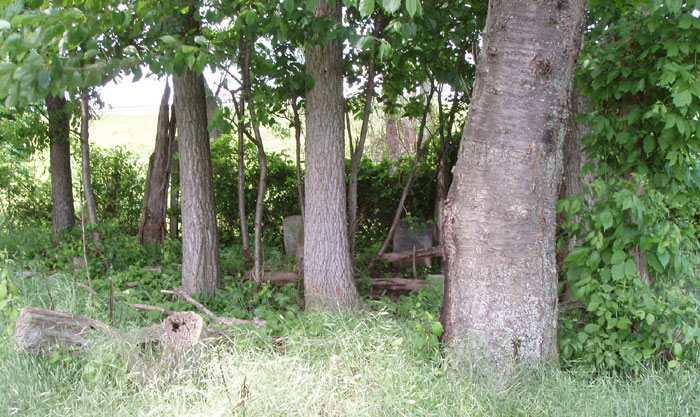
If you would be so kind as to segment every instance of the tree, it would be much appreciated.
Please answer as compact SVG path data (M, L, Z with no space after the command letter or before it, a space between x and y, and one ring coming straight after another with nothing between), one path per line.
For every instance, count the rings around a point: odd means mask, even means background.
M70 154L69 131L69 120L70 116L66 108L66 101L63 97L50 95L46 99L46 103L48 114L50 149L50 169L52 192L52 221L54 236L59 237L68 229L73 227L75 220Z
M347 233L344 161L344 127L343 70L342 47L335 25L340 21L341 6L339 1L318 2L314 13L319 22L329 25L336 39L315 39L306 48L306 72L314 79L314 86L307 92L305 213L304 224L304 284L307 310L326 309L332 311L358 306L360 300L353 278Z
M161 101L158 117L155 149L150 158L141 218L138 233L139 241L143 244L152 241L163 243L166 235L166 210L169 169L171 160L171 147L169 107L170 87L166 80L166 86Z
M501 373L518 361L553 360L557 357L557 275L555 257L555 205L561 169L562 145L566 127L567 104L581 44L587 2L583 0L564 2L545 2L523 0L510 2L490 2L482 47L478 62L473 97L445 209L443 236L446 261L445 290L441 318L444 328L443 339L454 358L461 359L482 355Z
M183 262L182 284L187 293L203 293L214 297L220 282L220 263L213 188L211 153L207 128L205 87L202 75L186 68L181 75L174 74L173 79L179 137L181 206L182 214Z

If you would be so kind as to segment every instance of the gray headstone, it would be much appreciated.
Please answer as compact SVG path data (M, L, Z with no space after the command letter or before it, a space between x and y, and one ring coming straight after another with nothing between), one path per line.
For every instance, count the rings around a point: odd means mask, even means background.
M400 252L411 251L415 248L416 250L421 249L427 249L432 247L432 243L433 231L431 226L425 221L414 222L412 227L402 218L397 224L393 238L393 252ZM429 267L431 264L431 258L416 259L416 267ZM394 263L394 266L400 269L412 268L412 261L400 261Z
M283 219L283 230L285 253L288 255L297 255L298 251L303 247L303 227L301 215L295 215Z

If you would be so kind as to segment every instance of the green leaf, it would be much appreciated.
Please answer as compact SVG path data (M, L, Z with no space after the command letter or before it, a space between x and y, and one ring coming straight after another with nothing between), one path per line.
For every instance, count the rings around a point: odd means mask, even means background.
M366 17L370 15L374 10L375 5L375 1L373 0L360 0L359 5L359 7L360 13L362 17Z
M692 98L691 94L689 90L684 90L674 95L673 102L673 104L677 106L678 107L683 107L688 106L691 102Z
M676 358L682 356L683 350L682 346L680 343L676 342L673 346L673 353Z
M44 70L41 70L38 76L38 83L40 87L40 88L45 89L49 86L50 80L50 75L48 71Z
M399 8L401 4L401 0L384 0L383 5L384 10L388 13L391 14L395 13Z
M616 265L612 265L611 272L613 280L618 281L624 278L625 274L625 266L624 262Z
M686 30L689 29L692 23L692 19L690 14L686 13L684 13L680 18L678 24L679 28Z
M9 30L11 29L11 25L9 21L1 19L0 20L0 30Z
M203 36L199 35L194 37L194 41L195 43L200 45L205 46L207 45L207 39Z
M416 13L420 10L421 6L419 0L406 0L406 7L409 14L412 19Z
M647 154L651 153L653 150L655 146L655 141L653 137L651 136L647 136L644 140L643 144L644 150Z
M290 13L294 10L294 0L284 0L283 5L284 10Z
M664 249L660 249L657 253L659 262L661 263L664 268L666 267L669 261L670 257L670 255L668 251Z
M438 321L435 321L431 322L431 328L432 332L435 336L439 337L443 334L444 330L442 324Z
M655 320L655 316L651 313L648 313L646 316L646 321L648 325L652 325L653 324Z
M160 40L169 45L171 45L177 43L177 39L174 37L170 35L163 35L165 36L161 36Z
M615 265L624 263L624 262L627 258L626 252L618 250L614 251L611 260L610 259L611 264Z
M585 325L584 330L587 333L592 334L598 331L600 327L599 325L592 323L588 323L590 324Z
M632 278L636 276L637 274L637 269L636 264L633 259L627 259L627 260L624 265L625 274L628 278Z
M613 223L613 217L612 213L608 210L605 210L598 215L599 219L602 225L604 230L606 230L611 227L612 227Z

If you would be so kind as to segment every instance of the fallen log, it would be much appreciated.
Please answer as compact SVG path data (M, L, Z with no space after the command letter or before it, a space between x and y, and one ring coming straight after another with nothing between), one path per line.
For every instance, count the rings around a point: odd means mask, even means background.
M442 246L435 246L430 248L422 249L416 249L414 253L414 251L410 251L387 253L382 254L378 259L383 262L396 262L430 257L443 257L444 254Z
M90 339L97 337L107 337L113 340L135 344L141 344L153 341L160 342L172 349L181 351L185 348L191 347L211 333L206 327L201 316L194 312L176 312L170 315L159 324L134 330L126 333L91 318L68 313L32 307L26 307L21 310L15 325L15 350L20 353L28 353L41 356L50 353L57 347L74 351L78 353L86 348Z
M119 331L94 319L67 313L32 307L26 307L21 310L15 325L15 349L21 353L30 353L40 355L52 351L56 346L81 349L85 348L90 334L98 333L109 336L121 336Z
M371 286L374 291L388 291L402 293L406 293L419 290L422 286L428 285L428 281L422 280L399 278L385 278L381 279L372 279L370 282Z

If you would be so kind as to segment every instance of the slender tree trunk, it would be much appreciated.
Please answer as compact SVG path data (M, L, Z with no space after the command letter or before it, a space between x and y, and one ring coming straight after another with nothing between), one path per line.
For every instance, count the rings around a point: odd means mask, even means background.
M238 104L237 119L238 117L238 204L240 223L240 231L244 257L247 268L252 264L247 219L247 214L245 196L245 126L244 128L246 103L245 96L245 92L241 92L240 101ZM244 52L242 48L239 52L239 66L243 67L245 60ZM243 38L241 35L240 41L243 45ZM235 99L233 92L232 95Z
M146 187L142 209L141 219L138 231L138 237L141 244L153 241L163 244L166 234L166 221L164 209L167 202L168 172L170 161L170 151L171 147L170 140L169 106L170 88L166 80L166 86L161 100L158 118L155 149L150 159Z
M298 104L295 97L292 97L291 103L293 111L295 135L295 143L296 157L295 161L298 197L302 219L302 223L303 225L305 211L304 208L304 186L301 169L301 129L302 129L299 112Z
M557 311L557 278L555 256L555 206L561 170L563 140L566 130L568 102L584 30L586 1L546 2L535 0L516 0L509 2L490 1L481 55L478 61L474 93L446 205L443 232L446 272L445 290L441 319L445 330L443 339L454 359L487 359L475 363L493 364L495 373L505 374L518 361L555 360L557 356L556 335Z
M404 210L404 204L416 175L417 168L424 152L423 143L424 134L433 94L433 88L428 95L424 111L422 116L416 143L416 154L407 179L402 191L402 194L394 214L394 217L388 233L376 257L370 263L366 270L370 270L376 262L387 250L399 221Z
M450 177L449 155L452 144L452 130L454 123L456 113L459 106L459 96L455 91L451 108L446 117L442 108L441 100L439 97L439 120L440 144L439 163L437 171L436 192L434 214L435 223L433 229L433 237L435 242L441 241L441 237L445 202L449 188L451 178Z
M74 226L75 218L70 155L69 130L69 115L66 109L66 100L62 97L48 96L46 101L49 123L50 153L50 167L52 191L52 217L53 233L55 238L60 238L66 230L70 229Z
M371 113L375 84L374 45L369 57L367 78L368 77L365 93L365 105L363 111L363 116L360 134L357 145L352 153L351 160L351 169L349 174L348 189L348 199L349 245L352 259L355 252L355 241L357 226L357 190L359 169L363 153L369 124L369 120ZM374 23L373 36L378 37L381 24L381 14Z
M171 144L170 173L170 200L169 204L170 210L169 222L170 230L169 229L170 238L174 240L178 238L179 234L179 218L178 214L179 206L179 192L180 188L179 183L179 168L178 145L177 135L175 135L176 125L176 120L173 107L171 111L173 114L171 118L171 126L170 130Z
M250 73L250 43L244 42L242 48L242 58L241 67L244 95L247 102L255 139L254 143L257 146L260 169L259 174L255 213L254 232L254 264L253 277L255 281L262 282L263 276L263 251L261 239L262 239L262 220L267 181L267 161L261 134L259 128L259 123L255 114L253 103L252 91Z
M348 244L346 208L344 148L344 127L343 68L342 45L339 40L325 40L316 45L308 44L306 50L306 71L315 81L314 87L307 93L306 187L304 233L304 284L307 310L323 309L333 311L359 306L360 299L354 282ZM314 13L317 18L332 17L340 23L341 13L341 3L337 0L318 2Z
M206 101L203 77L186 68L181 75L173 75L173 87L176 99L175 105L179 136L180 173L182 216L183 256L182 285L188 294L199 293L214 296L220 283L220 261L213 187L212 164L206 113Z
M87 215L88 223L94 226L98 223L95 201L91 181L90 155L89 138L89 124L90 118L89 97L87 92L83 92L81 96L81 141L82 163L82 175L84 192L87 209Z

